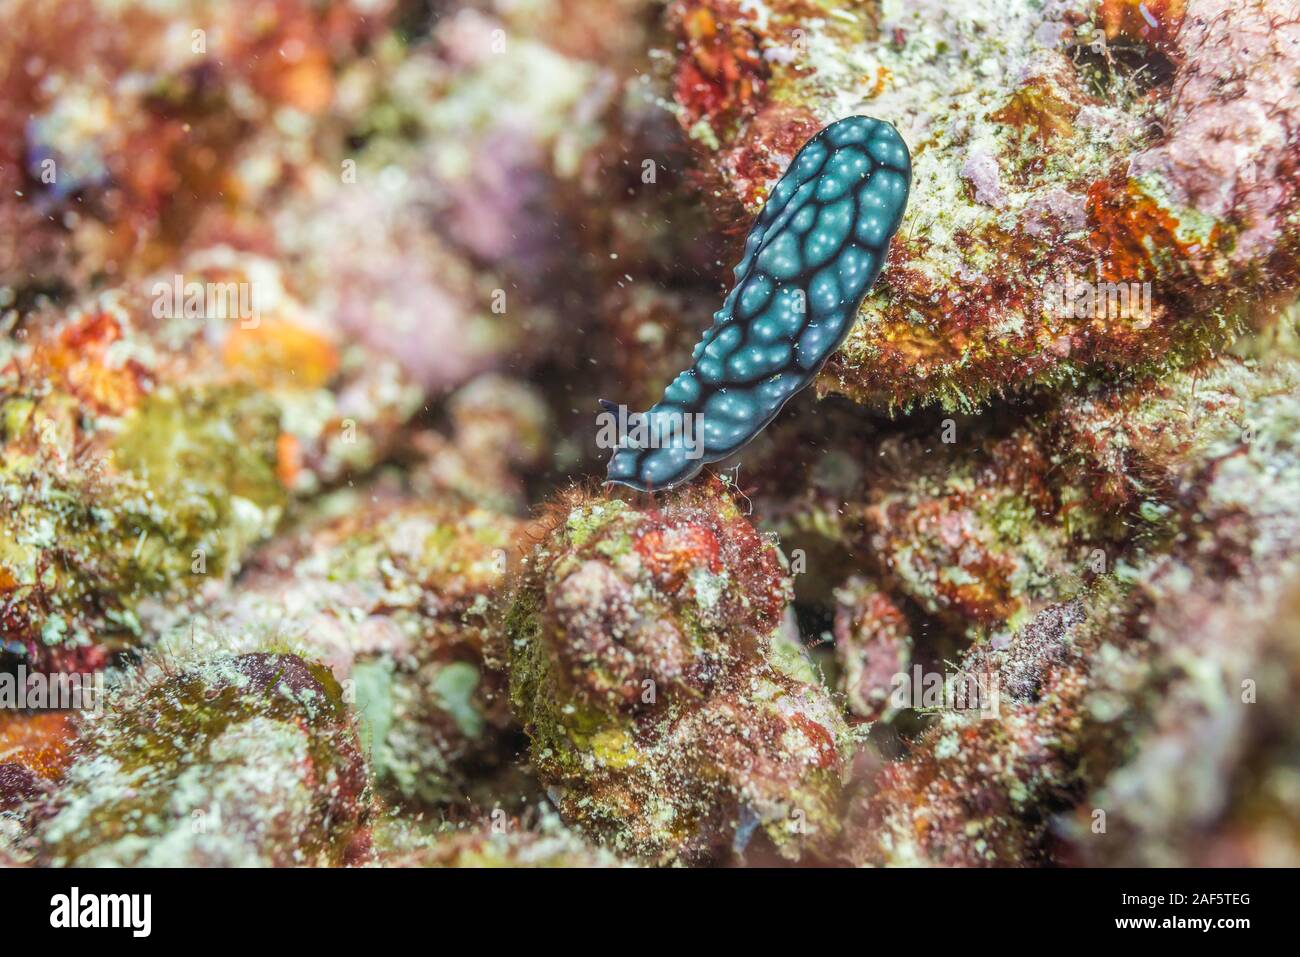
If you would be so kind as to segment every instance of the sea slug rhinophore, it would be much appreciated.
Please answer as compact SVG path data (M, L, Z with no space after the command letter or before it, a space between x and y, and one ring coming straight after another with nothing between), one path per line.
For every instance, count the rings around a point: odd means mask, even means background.
M837 120L814 135L795 156L748 235L735 284L693 354L694 365L673 379L660 402L645 414L635 439L624 436L608 463L607 481L645 491L666 489L691 479L703 465L732 455L760 433L793 395L809 385L851 328L862 300L883 267L890 239L898 228L910 190L911 168L907 146L891 124L861 115ZM642 441L641 436L668 437L668 441Z

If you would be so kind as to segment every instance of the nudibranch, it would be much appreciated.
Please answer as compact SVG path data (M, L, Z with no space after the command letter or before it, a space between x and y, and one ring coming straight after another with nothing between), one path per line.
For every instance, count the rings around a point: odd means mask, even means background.
M608 464L607 481L644 491L668 489L691 479L706 464L731 456L759 434L792 396L809 385L850 331L862 300L883 267L890 241L901 221L910 190L911 166L908 148L892 124L865 116L850 116L824 127L800 149L775 187L748 236L731 291L693 353L693 366L673 379L659 402L639 419L638 438L622 437ZM644 441L645 437L669 437L668 441Z

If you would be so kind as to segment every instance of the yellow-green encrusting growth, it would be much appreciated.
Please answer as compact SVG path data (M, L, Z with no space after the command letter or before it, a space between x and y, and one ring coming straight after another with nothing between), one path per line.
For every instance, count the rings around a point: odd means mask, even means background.
M87 722L57 799L35 827L36 861L51 866L271 866L341 864L365 854L371 801L364 762L340 685L326 668L291 655L255 654L215 658L172 674L161 671L134 676L134 683L114 688L106 712Z
M80 670L102 666L112 651L141 642L148 628L142 621L146 600L183 601L232 576L253 547L274 532L293 501L376 463L419 400L391 361L377 361L304 314L269 262L224 251L199 260L186 276L276 289L277 307L251 319L157 317L144 283L116 289L66 310L50 309L5 332L0 348L0 608L8 651L22 653L38 666Z
M52 654L87 646L97 639L134 640L141 628L134 609L143 597L165 594L227 573L242 552L273 529L288 498L274 473L278 413L270 401L249 390L214 390L205 394L187 390L153 395L123 421L123 430L108 460L122 471L88 470L77 472L49 467L56 453L37 438L34 444L23 441L44 431L50 437L77 415L74 407L54 401L11 400L3 404L6 457L0 472L4 490L3 520L6 534L0 541L0 576L8 576L15 614L30 615L30 627ZM38 590L49 598L41 612L28 606L23 588ZM97 607L101 618L86 614Z
M828 847L838 831L837 805L851 737L843 719L794 639L784 632L790 584L775 547L752 528L720 484L712 482L677 493L654 509L637 509L619 500L569 493L551 507L552 527L528 557L504 613L505 638L509 643L512 705L531 738L531 762L565 820L621 855L659 863L814 856Z

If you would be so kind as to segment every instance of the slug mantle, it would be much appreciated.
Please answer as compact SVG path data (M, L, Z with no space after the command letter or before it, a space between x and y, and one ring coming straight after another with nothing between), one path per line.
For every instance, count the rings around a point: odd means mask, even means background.
M643 491L667 489L690 480L706 464L723 459L744 447L771 422L790 398L810 384L850 330L862 300L883 267L890 243L905 210L911 182L910 154L901 137L891 124L862 115L836 120L813 136L796 154L749 233L731 292L693 353L694 365L674 378L659 402L644 415L641 430L657 441L623 437L608 464L607 481Z

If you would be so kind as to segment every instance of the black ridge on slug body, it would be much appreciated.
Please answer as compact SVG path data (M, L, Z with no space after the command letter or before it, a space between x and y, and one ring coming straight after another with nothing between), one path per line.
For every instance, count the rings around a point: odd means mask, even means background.
M808 386L851 329L861 302L883 266L890 241L901 221L911 187L910 152L892 124L864 116L852 116L832 123L813 136L794 157L748 235L742 260L735 270L736 283L693 353L694 366L678 375L643 420L648 441L635 448L626 437L610 459L606 480L644 491L668 489L693 477L706 464L728 457L751 441L796 393ZM702 422L702 438L685 422Z

